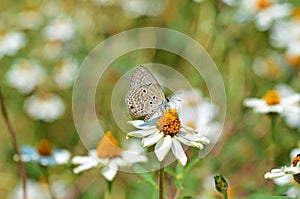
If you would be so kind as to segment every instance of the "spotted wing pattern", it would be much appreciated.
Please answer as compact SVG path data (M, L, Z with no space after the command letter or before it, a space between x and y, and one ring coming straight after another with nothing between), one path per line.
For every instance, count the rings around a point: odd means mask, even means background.
M125 100L129 110L135 117L139 117L146 116L144 120L146 121L151 118L151 116L157 112L162 106L165 102L165 96L161 87L158 82L152 74L147 69L140 65L134 72L131 78L129 90L126 96Z

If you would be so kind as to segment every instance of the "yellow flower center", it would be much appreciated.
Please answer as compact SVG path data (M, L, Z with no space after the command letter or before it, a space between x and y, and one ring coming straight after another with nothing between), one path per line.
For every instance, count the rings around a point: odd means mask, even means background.
M296 6L298 7L295 7L292 13L292 17L294 17L294 18L299 20L300 18L300 6Z
M267 8L271 5L271 1L269 0L257 0L257 6L259 10L262 10Z
M298 65L299 67L300 61L300 56L298 55L287 55L287 58L286 58L291 67L296 68L297 68Z
M48 140L44 139L40 141L37 147L38 152L40 155L49 156L52 154L52 146L50 142Z
M264 98L265 102L269 105L274 105L279 104L281 99L279 93L275 90L270 90L272 91L268 91L265 95Z
M157 128L166 135L174 136L175 135L179 132L181 125L181 123L178 116L178 111L175 109L170 109L158 119L157 124Z
M300 162L300 154L297 155L297 156L293 158L292 163L294 167L297 166L297 163Z
M100 141L97 147L97 153L99 158L109 158L120 157L121 155L121 151L119 147L119 144L117 140L113 135L111 131L107 131L103 137Z

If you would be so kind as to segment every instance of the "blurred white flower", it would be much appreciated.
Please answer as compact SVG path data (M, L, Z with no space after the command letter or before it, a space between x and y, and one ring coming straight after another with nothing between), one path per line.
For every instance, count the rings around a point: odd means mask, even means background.
M67 89L71 87L73 83L73 81L77 72L78 66L78 64L76 60L72 58L67 58L63 59L55 66L54 71L54 79L56 83L60 89Z
M71 156L71 154L68 150L64 149L53 149L53 148L51 144L48 140L41 140L37 147L29 146L25 146L21 147L21 157L22 161L27 162L36 162L43 166L54 166L68 163L69 160Z
M163 2L161 1L154 0L150 1L146 0L124 0L122 4L122 7L124 11L126 11L129 17L136 18L143 16L158 16L161 12L163 8Z
M47 27L45 27L44 32L45 37L46 39L51 41L55 40L59 40L64 42L69 40L74 36L75 30L75 26L71 18L65 17L58 17L54 19L53 19Z
M174 155L183 166L185 166L187 162L187 157L181 143L187 146L195 147L199 149L203 149L205 145L209 144L210 140L203 136L197 134L194 129L183 125L180 120L176 109L168 109L164 114L157 118L157 117L149 120L145 122L143 120L139 120L129 121L129 123L139 130L133 131L127 133L127 138L133 137L142 138L142 147L149 147L155 145L154 151L157 158L160 162L163 161L171 149Z
M47 59L52 60L57 58L61 56L62 54L63 46L63 42L58 40L52 41L47 40L44 45L42 52L44 58L45 57Z
M296 103L286 107L286 109L282 114L284 118L287 125L292 128L300 128L300 105ZM289 86L284 84L280 84L274 87L279 92L280 96L285 97L287 97L292 96L296 94L294 90Z
M25 29L34 29L39 28L43 21L43 19L39 10L38 11L38 7L30 6L32 7L25 7L19 14L18 12L17 18L19 26Z
M278 78L283 75L284 70L286 70L286 68L284 68L285 64L284 60L281 54L274 52L272 52L266 56L260 57L255 58L253 65L253 69L256 75L263 78Z
M207 137L211 142L210 147L212 147L214 143L216 143L221 131L221 126L220 122L216 121L216 118L219 112L219 108L214 104L208 100L203 97L201 91L198 89L194 89L192 90L181 90L175 93L176 96L179 100L176 101L176 106L179 107L181 118L182 116L182 123L192 128L202 136ZM205 150L205 153L209 152ZM200 154L204 152L200 151Z
M76 156L72 158L72 163L79 166L75 167L73 171L77 174L83 171L93 168L102 168L102 174L108 181L112 181L115 177L117 173L119 167L126 166L130 166L135 163L146 162L147 158L143 155L139 155L136 151L121 151L118 142L112 134L112 132L108 131L99 142L97 149L89 151L89 155L85 156Z
M236 17L238 21L242 22L252 20L254 21L256 26L258 30L264 31L270 28L275 20L281 19L290 15L292 10L292 5L288 3L280 3L279 1L273 0L241 0L238 5L238 13Z
M235 6L237 4L237 0L222 0L222 2L230 6Z
M33 91L38 84L42 83L45 79L45 73L42 68L37 61L34 60L18 59L12 66L8 71L6 75L6 78L9 86L16 88L21 94L27 94Z
M291 16L291 17L287 19L277 20L271 30L270 38L271 44L275 47L287 47L290 45L294 44L295 42L299 42L300 32L300 22L298 17L296 16Z
M61 98L55 94L51 93L39 92L41 93L35 94L26 99L24 106L25 109L31 118L48 122L52 122L57 119L63 114L65 110L65 106Z
M249 98L244 100L244 105L247 107L253 108L255 112L260 113L265 113L265 114L269 113L273 113L284 114L284 113L293 111L292 109L295 107L300 100L300 94L296 93L285 97L284 96L280 96L279 92L275 90L269 90L262 99L253 98Z
M50 194L49 189L49 185L44 181L43 180L39 181L34 181L30 179L27 179L26 186L27 184L27 198L30 199L52 199L52 197ZM56 179L51 179L51 188L52 192L56 197L57 198L67 198L66 188L67 188L65 183L60 179L54 178ZM23 198L23 190L22 183L18 183L20 184L13 190L11 192L8 197L8 199L19 199Z
M6 55L11 56L17 53L17 51L21 48L25 46L26 41L25 36L23 33L14 31L6 32L5 31L0 33L0 59L4 56Z
M46 183L40 182L35 182L31 180L27 180L26 184L27 186L27 198L30 199L50 199L52 198L49 193L48 185ZM8 199L18 199L23 198L23 190L22 183L21 183L13 190L12 190L8 197Z

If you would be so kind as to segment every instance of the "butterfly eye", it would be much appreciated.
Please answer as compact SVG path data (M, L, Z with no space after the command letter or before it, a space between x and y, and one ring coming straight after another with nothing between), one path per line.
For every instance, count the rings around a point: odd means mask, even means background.
M153 96L152 99L155 99L157 97Z
M153 102L151 101L148 103L153 104Z
M146 90L144 88L143 92L146 93Z

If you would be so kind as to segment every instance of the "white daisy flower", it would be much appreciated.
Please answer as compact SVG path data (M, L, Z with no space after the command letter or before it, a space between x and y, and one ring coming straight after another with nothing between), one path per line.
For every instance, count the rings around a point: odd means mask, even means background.
M12 31L10 32L4 32L0 33L0 59L5 55L11 56L16 54L19 49L25 46L26 41L24 33Z
M256 75L263 78L273 78L271 79L277 78L281 78L284 73L284 71L288 68L282 67L285 65L285 61L281 54L271 51L268 55L260 57L255 58L253 65L253 69Z
M60 89L67 89L71 87L73 83L73 81L77 72L78 66L78 64L76 60L72 58L67 58L63 59L55 66L54 71L54 79L56 83Z
M31 118L48 122L52 122L60 117L61 117L65 110L65 106L61 98L55 94L51 93L39 92L41 93L35 94L26 99L24 106L25 109Z
M72 164L80 165L74 168L73 172L77 174L83 171L93 168L102 168L102 174L108 181L112 181L115 177L119 168L125 166L130 166L135 163L146 162L147 158L144 156L132 151L121 151L118 142L109 130L105 135L100 141L97 147L97 149L89 151L89 155L85 156L75 156L72 160Z
M263 98L263 99L252 98L246 99L244 101L244 105L247 107L253 108L255 112L260 113L276 113L281 114L288 111L293 111L289 109L292 107L295 107L296 105L300 100L300 94L296 93L285 97L280 96L279 92L275 90L271 90L267 92Z
M33 60L18 59L12 66L7 73L6 76L7 81L9 86L16 88L21 94L27 94L33 91L37 85L38 85L44 81L46 76L44 71L40 65L37 61Z
M161 12L163 8L163 2L157 1L138 0L125 0L122 5L122 9L126 12L129 17L133 18L137 18L143 16L158 16Z
M203 136L199 136L191 127L183 126L179 118L177 109L169 109L163 115L158 118L154 118L146 122L142 120L129 121L129 123L139 130L134 131L127 133L127 138L132 137L142 138L142 147L149 147L155 144L155 154L159 161L163 161L167 155L170 150L172 150L172 152L182 165L186 165L187 161L187 157L185 153L181 144L182 143L185 145L203 149L205 145L209 144L210 140Z
M205 136L211 141L211 145L216 142L219 136L221 128L221 124L215 120L219 112L219 108L214 104L209 101L202 96L202 92L198 89L193 89L191 90L182 90L175 93L175 94L180 100L176 101L176 106L180 107L180 111L179 115L181 116L183 124L192 128L197 132L201 132L201 136ZM199 151L202 153L205 151Z
M300 184L300 154L298 154L292 159L292 163L290 167L285 166L279 169L273 169L269 172L267 172L264 176L265 179L272 179L281 178L287 175L292 175L295 181L299 184Z
M300 128L300 108L299 104L295 103L294 105L288 106L284 112L282 114L284 118L287 125L292 128ZM280 84L274 87L280 94L280 96L284 97L288 97L295 94L295 91L289 86L284 84Z
M42 24L43 20L43 19L39 10L38 11L38 7L31 5L33 6L28 6L23 9L20 13L18 13L17 17L19 26L25 29L37 29Z
M46 183L40 182L35 182L32 180L27 180L26 182L27 194L27 198L30 199L51 199L51 194L50 196L48 186ZM8 196L8 199L12 199L23 198L23 190L22 183L18 183L20 184L13 190L11 192Z
M25 162L36 162L43 166L54 166L68 163L69 160L71 155L69 151L64 149L53 149L53 148L51 144L48 140L41 140L37 147L29 146L25 146L21 147L21 160ZM17 156L16 159L18 158Z
M75 28L73 22L70 18L64 17L59 17L54 19L50 22L50 23L44 30L44 34L47 40L53 41L54 40L59 40L64 42L69 40L73 37L75 32Z
M279 3L278 1L274 0L243 0L239 2L238 8L239 10L237 16L237 20L241 21L241 22L250 20L254 20L256 26L258 30L264 31L270 28L275 20L281 19L290 15L292 10L292 8L291 4L287 3Z

